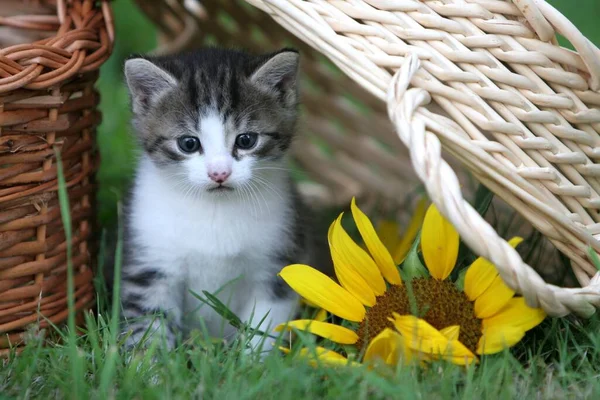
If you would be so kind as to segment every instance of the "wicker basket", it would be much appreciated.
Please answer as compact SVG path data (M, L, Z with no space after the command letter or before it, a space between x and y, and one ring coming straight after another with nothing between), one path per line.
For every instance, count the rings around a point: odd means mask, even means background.
M112 21L108 3L89 0L56 0L38 1L4 0L0 9L0 355L8 353L10 348L22 344L26 331L62 322L67 316L66 282L67 246L58 203L55 148L60 149L71 208L76 309L85 310L94 300L91 265L93 252L90 240L94 220L93 205L95 194L93 176L98 164L95 149L95 129L102 118L96 108L100 97L94 88L99 66L109 57L113 39Z
M306 134L294 157L318 184L316 192L336 202L347 202L350 196L374 193L391 201L402 202L407 182L417 176L443 214L452 221L469 247L496 264L505 283L523 295L531 306L541 305L550 315L563 316L573 312L588 317L600 306L600 274L590 260L588 249L600 252L600 51L555 9L543 0L345 0L235 0L171 1L137 0L138 5L160 27L162 44L156 52L172 52L213 42L263 51L290 44L301 48L304 74L303 102L305 109ZM547 284L464 199L460 184L464 168L524 217L568 258L582 288L565 288ZM571 42L576 51L559 47L556 37L558 33ZM460 168L450 160L459 160Z

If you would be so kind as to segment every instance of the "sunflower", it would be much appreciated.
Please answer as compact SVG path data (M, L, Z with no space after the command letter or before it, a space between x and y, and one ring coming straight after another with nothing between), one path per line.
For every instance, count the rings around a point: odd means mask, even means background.
M530 307L504 283L493 265L482 257L475 260L466 271L462 291L449 277L457 261L459 245L459 235L433 204L427 209L421 233L421 252L430 276L415 277L404 283L393 258L378 236L370 220L358 207L354 198L351 204L352 216L368 251L364 250L352 240L341 224L343 213L330 225L328 236L330 250L338 283L310 266L299 264L289 265L280 271L280 276L303 298L312 304L344 320L344 325L309 319L290 321L277 327L276 331L297 329L322 337L339 344L352 346L361 353L364 349L363 362L382 360L389 365L416 360L424 361L442 359L461 365L478 362L479 356L499 352L518 343L527 331L539 324L546 316L543 310ZM349 361L343 355L319 346L311 356L308 349L301 349L301 355L336 364ZM522 238L512 238L509 243L516 248Z

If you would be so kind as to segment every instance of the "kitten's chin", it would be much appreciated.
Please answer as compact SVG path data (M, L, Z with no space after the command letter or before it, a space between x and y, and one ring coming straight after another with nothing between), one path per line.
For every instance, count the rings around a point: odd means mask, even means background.
M226 193L234 191L234 188L229 186L222 185L218 185L207 189L207 192L212 193Z

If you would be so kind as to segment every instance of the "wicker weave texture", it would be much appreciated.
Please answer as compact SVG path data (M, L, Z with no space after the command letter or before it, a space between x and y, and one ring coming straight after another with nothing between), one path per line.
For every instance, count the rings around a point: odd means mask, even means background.
M0 138L0 354L7 353L9 348L21 344L26 331L31 325L41 328L64 321L67 316L66 284L67 246L58 200L56 149L61 153L71 212L73 238L72 243L72 261L75 273L76 309L83 310L94 300L91 265L94 250L90 242L94 218L93 205L95 194L93 176L98 164L95 149L95 130L102 117L96 108L100 98L94 88L99 66L109 57L113 40L112 20L108 3L88 0L26 2L7 0L0 10Z
M304 163L322 183L329 184L323 173L350 178L349 187L364 188L395 199L405 185L400 176L409 176L407 162L427 188L430 197L457 228L471 249L494 262L508 285L524 295L531 306L542 305L551 315L581 314L590 316L600 304L600 278L588 255L588 247L600 252L600 135L600 51L561 14L543 0L454 0L432 1L400 0L246 0L272 18L271 24L242 1L163 2L137 0L144 10L157 22L167 39L162 49L173 51L192 45L199 45L198 32L213 36L220 42L260 49L256 42L262 37L265 47L288 39L282 35L276 23L328 58L353 81L347 88L361 87L365 93L356 95L376 113L364 113L350 106L342 116L352 122L342 126L334 144L326 121L340 117L333 105L344 102L335 95L345 93L336 76L334 91L303 99L307 108L312 107L324 123L311 128L312 137L297 149L297 159L319 153L319 142L331 143L331 153ZM547 285L464 200L456 173L442 149L458 159L474 176L515 209L572 261L573 270L583 289L568 289ZM383 151L371 157L367 144L383 138L394 152L391 157ZM555 39L558 32L572 43L576 52L560 47ZM380 107L385 104L393 126L388 132ZM320 68L310 59L303 67L313 76L311 69ZM327 82L320 80L313 83L327 87Z

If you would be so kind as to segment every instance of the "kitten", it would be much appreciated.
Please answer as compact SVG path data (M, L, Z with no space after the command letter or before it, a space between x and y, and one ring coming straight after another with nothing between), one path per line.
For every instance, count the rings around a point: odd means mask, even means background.
M300 200L287 167L288 152L294 138L298 114L298 51L287 49L258 56L235 50L209 48L172 56L129 58L125 64L125 75L130 94L133 116L132 123L143 151L139 161L125 220L125 257L122 276L122 312L128 337L127 346L137 345L147 333L164 335L168 348L174 347L179 333L184 337L194 328L206 329L210 335L229 339L237 332L213 310L198 300L190 291L202 295L203 290L213 293L239 317L261 331L268 332L276 325L294 317L299 299L277 274L287 264L304 263L315 266L324 258L316 255L327 246L317 242L311 230L310 211ZM160 327L160 318L143 318L161 313L166 326ZM251 345L257 346L264 339L257 335ZM325 263L321 269L330 274L331 264ZM273 345L271 338L264 343Z

